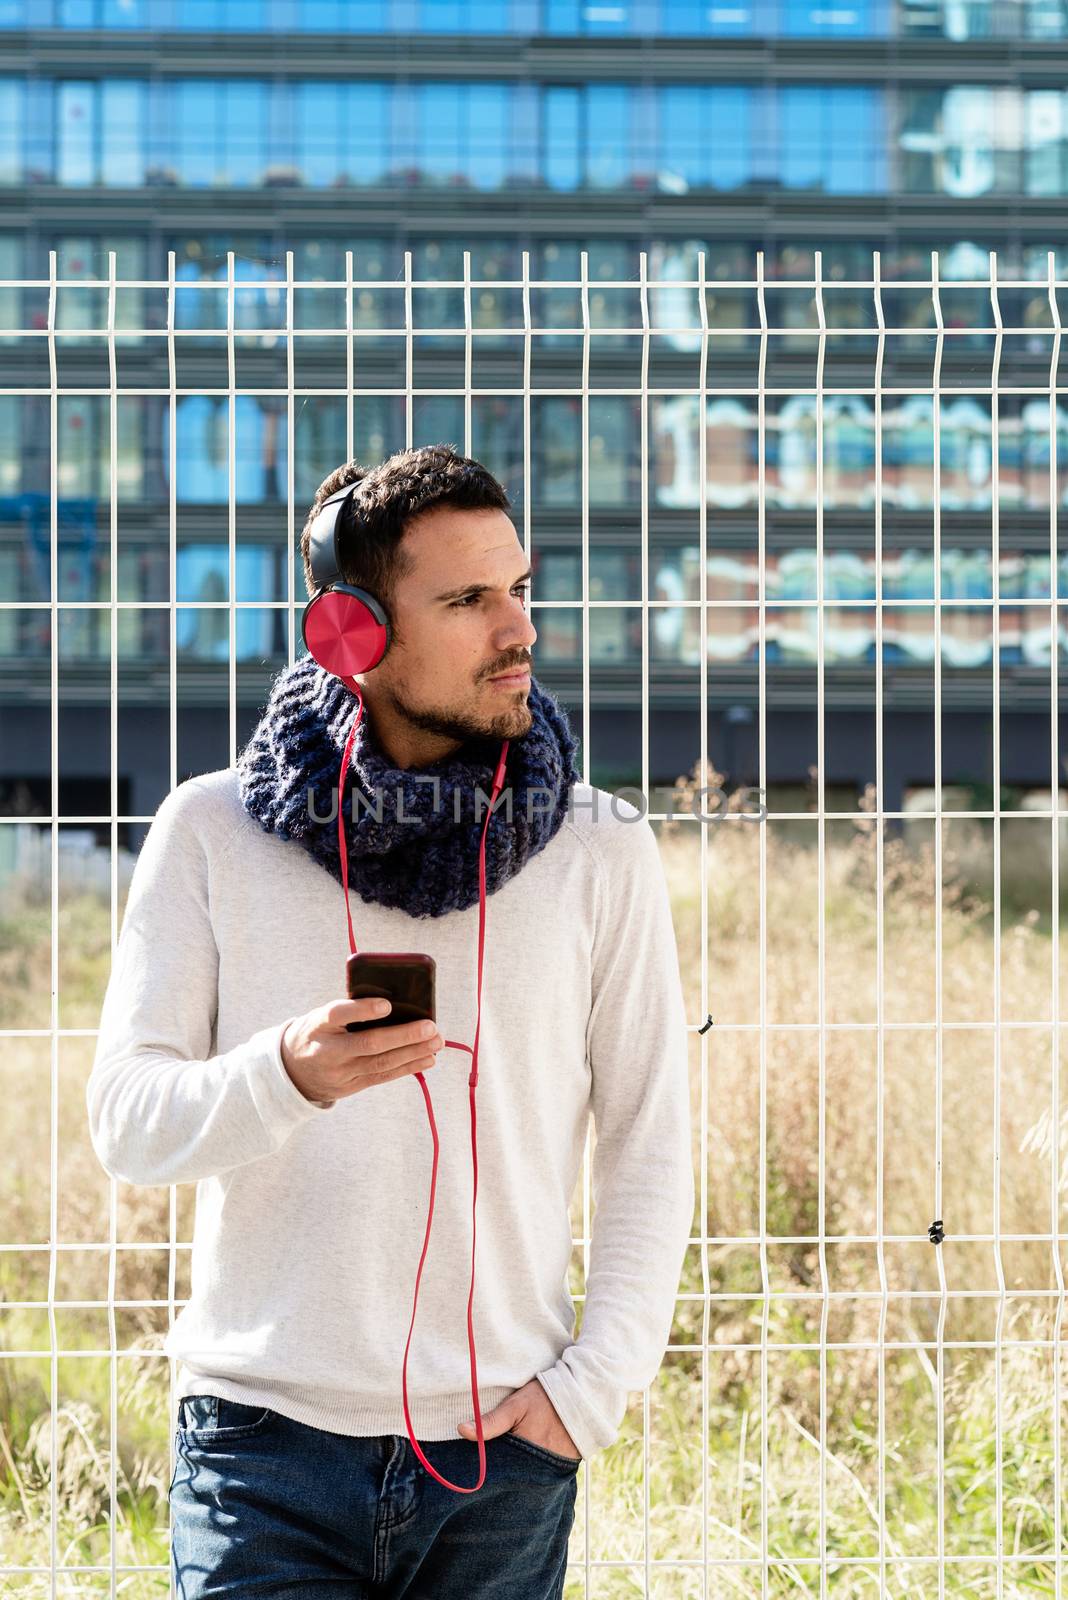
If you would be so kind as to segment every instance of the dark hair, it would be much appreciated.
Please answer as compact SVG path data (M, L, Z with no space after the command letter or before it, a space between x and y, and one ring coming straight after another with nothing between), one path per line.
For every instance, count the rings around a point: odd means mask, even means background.
M420 513L442 503L465 509L494 508L508 510L511 502L498 480L481 463L457 453L451 444L436 444L396 452L374 467L364 468L354 459L337 467L320 485L301 534L300 545L309 597L316 591L309 560L309 530L325 498L348 483L359 482L359 487L343 506L337 539L343 580L371 591L388 610L397 580L411 571L412 561L400 544L408 522Z

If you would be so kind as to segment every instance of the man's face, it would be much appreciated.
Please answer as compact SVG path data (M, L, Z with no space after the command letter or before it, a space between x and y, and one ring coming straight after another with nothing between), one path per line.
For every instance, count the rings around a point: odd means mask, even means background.
M500 509L469 510L437 505L415 517L404 532L402 549L412 562L412 570L397 581L389 608L397 634L382 662L365 676L373 704L385 702L393 714L422 730L461 741L470 737L519 738L529 731L533 718L527 704L532 663L531 649L537 636L526 609L529 585L527 559L509 516ZM510 682L493 682L494 676L517 668L527 674Z

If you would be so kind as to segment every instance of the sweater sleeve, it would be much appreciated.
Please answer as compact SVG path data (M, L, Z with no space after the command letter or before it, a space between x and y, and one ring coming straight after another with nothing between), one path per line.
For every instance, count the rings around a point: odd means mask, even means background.
M670 1333L679 1279L692 1222L695 1198L685 1009L669 895L655 834L644 815L631 807L609 828L596 830L602 845L599 921L594 937L593 990L587 1037L595 1134L591 1173L594 1207L584 1313L579 1337L538 1378L583 1458L610 1445L617 1436L631 1390L644 1389L657 1374Z
M281 1053L281 1036L289 1019L273 1021L224 1054L210 1054L217 1011L218 957L209 906L207 854L190 813L194 785L187 781L165 798L153 819L136 862L102 1007L95 1056L86 1089L90 1139L106 1172L136 1186L171 1185L216 1175L275 1152L298 1125L332 1106L307 1099L286 1072Z

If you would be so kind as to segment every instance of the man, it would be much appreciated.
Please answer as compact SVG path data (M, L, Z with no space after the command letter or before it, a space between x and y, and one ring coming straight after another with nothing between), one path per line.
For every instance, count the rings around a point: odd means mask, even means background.
M357 697L306 654L280 676L238 766L184 781L160 804L137 861L105 1001L87 1100L94 1148L107 1171L133 1184L198 1183L191 1292L163 1347L182 1364L171 1502L177 1591L186 1598L255 1589L274 1600L320 1593L547 1600L562 1594L580 1463L614 1441L631 1391L653 1380L667 1340L694 1203L685 1016L669 900L654 833L640 811L578 781L567 717L529 673L536 634L526 606L529 571L499 483L480 465L441 445L398 453L368 472L349 462L322 483L301 539L309 590L308 531L321 502L344 483L358 483L338 525L345 578L379 598L394 630L384 658L358 680L365 704L342 801L357 949L427 952L437 963L437 1019L427 1039L414 1024L349 1032L345 1024L374 1017L373 1001L344 999L347 946L336 814L332 805ZM486 835L487 903L477 1101L477 1264L473 1316L487 1477L474 1494L446 1489L415 1458L402 1410L401 1371L427 1214L431 1137L415 1073L424 1071L441 1138L441 1164L408 1370L411 1430L439 1474L466 1489L479 1477L465 1314L471 1269L472 1182L467 1053L475 1028L479 839L501 739L510 739L506 785ZM594 1218L581 1335L574 1340L569 1209L592 1111Z

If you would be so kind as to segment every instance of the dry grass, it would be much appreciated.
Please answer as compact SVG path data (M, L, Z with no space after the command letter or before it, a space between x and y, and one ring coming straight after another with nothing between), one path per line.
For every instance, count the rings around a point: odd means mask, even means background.
M644 1594L644 1490L649 1489L650 1559L695 1564L657 1569L651 1594L703 1596L702 1558L737 1561L714 1572L716 1596L760 1594L763 1557L770 1556L769 1594L819 1593L821 1555L827 1555L827 1592L845 1596L936 1594L939 1512L938 1396L943 1405L941 1524L949 1595L1054 1594L1054 1380L1051 1345L1056 1288L1051 1233L1050 1163L1053 961L1049 903L1040 903L1004 901L998 951L979 824L944 831L939 970L933 838L884 844L881 1014L875 832L866 814L826 820L821 964L817 820L787 826L728 819L709 828L703 884L698 825L681 823L661 831L691 1021L702 1020L701 894L707 895L707 1066L692 1036L695 1169L706 1206L685 1266L671 1343L698 1347L669 1352L649 1396L649 1434L636 1396L617 1444L581 1476L571 1559L584 1559L585 1496L590 1498L590 1559L636 1561L634 1569L595 1569L590 1592L603 1597ZM84 1354L57 1361L57 1547L61 1563L108 1563L114 1372L117 1562L158 1564L163 1579L131 1574L118 1587L128 1597L166 1593L169 1430L167 1361L123 1352L160 1347L168 1321L167 1306L115 1310L117 1359ZM33 1353L0 1361L0 1565L50 1563L51 1339L47 1309L0 1309L0 1349ZM0 1301L47 1300L49 1242L52 1062L49 1039L7 1039L3 1075L9 1156L0 1181L7 1251L0 1256ZM62 1039L57 1057L55 1238L82 1247L109 1239L109 1184L89 1146L83 1103L93 1039ZM0 917L0 1013L7 1028L50 1025L48 897L10 885ZM107 974L108 906L84 895L60 900L60 1025L93 1027ZM110 1348L107 1308L71 1309L71 1300L107 1300L107 1253L81 1249L57 1256L56 1325L61 1349L88 1352ZM170 1191L116 1187L116 1239L145 1246L170 1239ZM168 1252L143 1249L118 1254L115 1299L168 1300ZM995 1223L1024 1239L1001 1244L1007 1303L1000 1330L994 1245ZM0 1577L0 1594L51 1594L49 1577ZM176 1190L177 1238L191 1238L193 1189ZM947 1289L943 1337L973 1346L937 1352L941 1264ZM888 1346L879 1365L881 1230ZM995 1563L999 1472L1002 1551L1008 1557L999 1591ZM91 1592L87 1578L57 1581L57 1594ZM177 1298L188 1294L185 1252L178 1254ZM938 1248L926 1236L936 1216L947 1232ZM577 1564L566 1596L586 1593ZM771 1298L762 1295L761 1228ZM880 1095L877 1020L884 1022ZM571 1286L582 1293L579 1250ZM998 987L1002 1033L992 1028ZM981 1346L1001 1334L1002 1355Z

